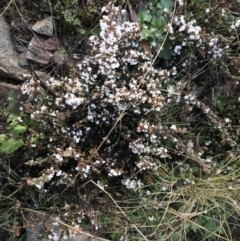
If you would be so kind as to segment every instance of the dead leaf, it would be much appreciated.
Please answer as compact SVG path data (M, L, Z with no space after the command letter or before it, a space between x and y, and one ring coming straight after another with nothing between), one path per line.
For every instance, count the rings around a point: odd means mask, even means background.
M136 13L134 9L133 9L131 4L129 2L128 4L130 15L132 21L138 23L138 18Z
M149 41L143 39L143 40L140 41L140 44L144 50L145 54L149 54L152 55L152 51L151 50Z

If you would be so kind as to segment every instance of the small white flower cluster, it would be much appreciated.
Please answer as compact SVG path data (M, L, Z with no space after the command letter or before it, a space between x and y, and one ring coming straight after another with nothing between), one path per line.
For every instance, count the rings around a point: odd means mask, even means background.
M231 29L237 30L235 29L238 28L240 25L240 19L238 19L231 25Z
M223 49L218 46L219 38L217 37L212 37L209 42L209 49L208 54L210 54L214 57L212 58L218 58L222 57L222 55Z
M179 6L183 6L184 5L184 1L182 0L178 0L178 2Z
M155 171L159 169L161 165L160 164L159 165L156 157L155 161L152 160L154 159L149 156L140 156L138 162L137 161L136 165L139 169L140 170L145 170L149 169Z
M193 41L195 41L196 47L200 46L201 42L202 44L202 39L200 35L202 29L201 27L196 25L196 21L197 20L193 19L188 22L185 21L184 15L179 15L181 16L176 16L174 19L174 24L179 27L178 28L177 32L179 33L183 32L187 33L188 36L184 38L182 42L182 46L185 46L186 42ZM174 51L178 54L180 54L180 49L179 47ZM171 33L171 39L175 39L174 34L176 33L172 32L174 33Z
M122 181L122 183L125 187L126 186L127 189L134 189L132 190L140 188L143 186L143 182L142 184L141 180L135 178L133 179L127 179Z
M136 154L141 155L143 153L147 153L149 152L149 148L148 146L144 147L146 146L142 143L142 139L139 139L132 141L129 146L129 147L135 155Z

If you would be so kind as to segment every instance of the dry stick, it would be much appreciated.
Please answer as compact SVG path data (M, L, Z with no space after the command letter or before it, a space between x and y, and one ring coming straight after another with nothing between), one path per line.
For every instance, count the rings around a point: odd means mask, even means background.
M24 18L20 11L19 10L18 6L17 6L15 1L13 1L14 4L18 12L22 19L23 21L24 19Z
M88 182L83 185L85 185L89 182L91 182L104 192L104 193L108 195L109 197L120 211L126 218L127 220L137 231L144 239L144 240L148 241L148 240L142 232L138 229L136 225L131 222L131 221L125 213L117 203L114 199L108 192L104 190L104 188L100 186L92 180L88 181Z
M0 16L4 16L3 15L9 7L14 0L11 0L7 6L4 10L0 15Z
M5 200L10 198L11 197L16 193L22 189L22 187L20 187L8 196L2 199L1 198L1 202Z
M58 223L63 225L64 226L81 234L84 234L88 236L93 238L97 238L98 240L105 241L110 241L110 240L102 238L92 235L91 234L78 229L78 228L73 227L69 225L58 219L54 218L50 216L49 217L49 213L44 213L39 211L26 208L23 208L23 210L30 212L31 212L47 216L54 221Z

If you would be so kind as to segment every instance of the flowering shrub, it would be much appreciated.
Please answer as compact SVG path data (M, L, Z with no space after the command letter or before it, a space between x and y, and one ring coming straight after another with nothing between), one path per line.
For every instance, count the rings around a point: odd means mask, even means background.
M173 102L179 101L179 96L182 84L179 80L176 84L172 82L171 74L174 70L155 69L152 65L152 57L142 51L139 45L140 33L139 24L127 21L120 23L116 22L115 17L119 9L110 4L102 10L105 14L100 22L100 39L96 36L90 36L89 41L91 52L79 65L79 76L74 79L66 78L59 80L52 78L44 83L56 94L56 98L47 95L40 90L37 83L31 79L22 86L23 93L27 93L32 100L34 109L30 109L32 119L42 133L48 138L46 148L47 154L44 160L46 167L42 171L42 176L32 181L40 188L44 187L42 180L51 181L55 174L58 178L58 182L65 183L73 182L73 177L77 174L83 179L96 177L96 174L102 175L103 171L108 177L121 176L122 182L129 186L127 181L133 171L148 169L155 170L159 168L161 160L170 156L167 149L163 147L162 143L170 129L162 125L159 119L162 111ZM62 164L71 161L76 163L68 173L61 169ZM31 165L40 164L34 159L27 162ZM132 133L135 128L136 132L135 138ZM126 13L125 9L121 11L122 15ZM123 153L127 157L120 157ZM24 110L28 111L27 104ZM72 177L68 176L71 172Z
M51 196L55 189L63 193L67 190L73 190L78 199L69 200L67 196L56 205L71 226L77 228L87 220L97 229L107 230L111 240L157 240L191 240L193 233L200 239L208 236L210 241L225 236L230 237L228 218L239 214L237 193L239 190L235 181L239 179L238 160L239 149L238 132L236 127L240 113L237 108L239 100L239 58L237 54L238 49L235 37L239 34L239 21L231 9L236 6L234 2L219 8L206 2L202 4L197 1L186 2L178 0L172 8L168 3L168 11L158 41L166 39L168 46L160 43L171 52L170 58L159 58L157 62L151 53L160 53L153 41L151 45L151 51L146 51L141 44L144 30L149 28L149 22L143 21L139 24L127 20L126 11L110 3L102 9L102 17L99 24L101 30L99 36L91 35L88 40L88 53L78 65L78 72L76 76L50 78L44 83L49 91L45 93L35 78L29 78L22 86L22 93L29 95L29 100L20 107L29 118L28 129L29 136L24 144L27 151L25 164L31 167L24 179L28 185L36 186L42 195ZM151 11L144 10L145 17L151 15ZM222 28L223 23L230 28ZM225 208L229 214L224 216ZM194 13L196 8L199 14Z

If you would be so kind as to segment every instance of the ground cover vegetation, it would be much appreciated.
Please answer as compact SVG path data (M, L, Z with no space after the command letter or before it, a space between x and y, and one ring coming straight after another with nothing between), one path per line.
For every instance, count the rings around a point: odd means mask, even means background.
M66 225L66 235L73 235L81 228L90 229L92 234L112 240L167 240L171 241L204 240L237 240L239 233L240 172L239 167L239 102L240 60L239 56L240 4L236 1L230 0L222 1L218 0L160 1L153 0L139 3L135 1L105 2L97 6L88 2L89 14L94 11L97 17L89 20L91 29L84 28L82 24L83 20L77 13L71 13L72 18L67 21L74 29L79 28L75 34L87 35L87 51L75 70L66 71L67 75L56 74L44 82L50 91L43 90L34 76L27 76L21 91L29 96L28 100L18 103L13 92L9 93L8 101L2 101L1 116L0 154L1 186L1 229L19 235L25 211L43 210L59 214ZM58 18L66 18L66 14L73 10L78 1L65 0L57 5ZM60 11L62 5L66 6L64 12Z

